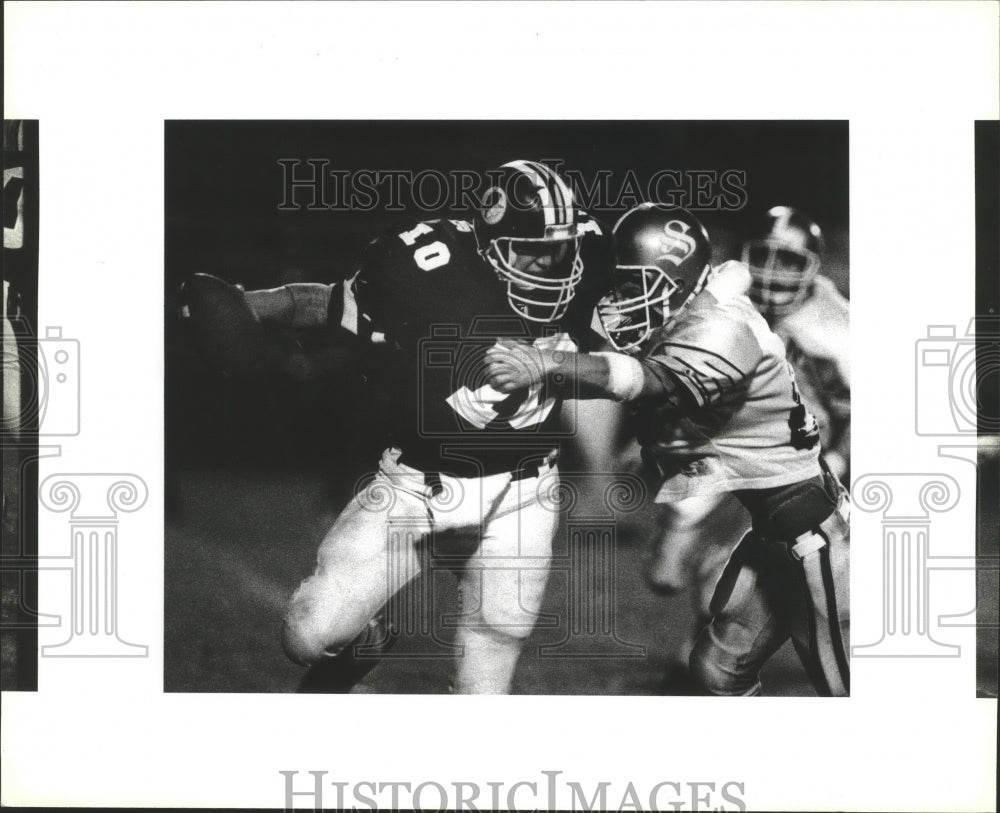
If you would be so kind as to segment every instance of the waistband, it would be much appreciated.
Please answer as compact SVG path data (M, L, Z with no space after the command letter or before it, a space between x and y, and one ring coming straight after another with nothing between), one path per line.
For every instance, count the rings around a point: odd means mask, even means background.
M804 534L817 528L841 508L843 490L836 478L827 472L799 482L776 488L734 492L751 515L754 532L763 537L793 540Z
M422 476L424 485L428 487L433 497L443 491L442 476L457 479L478 479L484 477L509 476L509 483L542 476L548 473L557 463L559 456L558 450L554 450L546 455L527 459L516 468L505 472L494 472L466 477L459 477L451 473L432 468L423 469L404 452L397 449L392 449L385 451L397 464L405 466L412 471L413 476Z

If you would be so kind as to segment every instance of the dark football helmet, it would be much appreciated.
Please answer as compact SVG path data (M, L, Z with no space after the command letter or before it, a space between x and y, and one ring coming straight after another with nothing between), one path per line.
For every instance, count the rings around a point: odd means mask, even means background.
M742 260L749 268L752 280L750 297L761 313L768 317L785 315L797 309L808 296L811 285L820 268L824 242L820 227L805 214L789 207L779 206L770 208L751 233L752 237L743 244Z
M579 218L570 187L554 170L538 162L519 160L502 165L499 174L491 173L492 184L486 191L474 219L474 226L480 252L507 284L508 300L514 311L530 321L549 322L559 319L565 314L583 274L580 244Z
M617 258L612 290L598 305L599 316L610 341L620 351L631 351L639 348L654 331L670 323L702 289L711 271L711 247L706 229L692 213L680 208L669 208L660 204L644 203L627 212L614 227Z

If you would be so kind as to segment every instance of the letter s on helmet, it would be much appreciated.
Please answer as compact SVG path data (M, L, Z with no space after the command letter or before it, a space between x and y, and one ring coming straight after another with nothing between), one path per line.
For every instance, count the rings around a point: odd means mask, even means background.
M711 248L707 232L699 220L687 210L645 202L627 212L614 227L617 259L612 291L598 304L598 312L603 326L612 344L620 351L636 351L654 331L670 323L702 289L711 271Z

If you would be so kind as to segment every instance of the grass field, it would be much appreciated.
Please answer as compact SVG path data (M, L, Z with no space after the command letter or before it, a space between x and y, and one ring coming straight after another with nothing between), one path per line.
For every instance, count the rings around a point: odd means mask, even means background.
M322 476L263 470L201 469L187 469L177 477L173 516L166 530L166 690L206 692L295 692L304 672L285 658L280 646L279 632L285 604L299 581L312 571L317 543L333 521L343 500L331 496L330 481ZM550 579L542 614L553 623L539 626L526 643L515 677L514 693L583 695L594 694L641 695L665 693L663 678L693 619L687 594L664 599L651 593L643 583L644 533L641 522L625 525L617 543L613 579L604 580L603 601L613 596L614 639L596 634L572 639L581 651L572 657L554 657L543 649L559 643L567 635L567 573L558 569ZM405 634L365 680L359 690L392 693L448 693L454 663L447 647L454 634L441 620L457 610L454 578L448 571L432 570L430 575L435 611L432 629ZM763 674L766 692L772 695L814 695L790 646L784 647ZM562 527L554 548L557 558L567 552L567 535ZM415 582L406 590L419 590Z

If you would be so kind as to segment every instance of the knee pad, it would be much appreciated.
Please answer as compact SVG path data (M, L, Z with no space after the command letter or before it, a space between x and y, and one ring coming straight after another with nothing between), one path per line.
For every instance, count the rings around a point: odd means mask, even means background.
M282 646L288 658L299 665L308 666L337 654L352 642L364 628L355 629L334 623L324 622L323 614L317 611L308 597L295 593L286 612L282 627Z
M521 650L522 640L493 630L464 625L459 631L458 641L463 648L458 665L454 692L462 694L509 694L514 673Z
M521 608L516 603L512 606L500 606L499 602L493 601L482 606L465 621L464 625L471 629L478 630L492 637L512 639L518 641L525 639L530 635L534 628L536 616Z
M659 525L665 533L685 533L698 534L706 528L711 526L713 517L723 504L726 494L690 497L670 503L662 503Z
M762 692L758 674L749 675L737 668L737 664L731 656L712 641L710 630L706 627L698 637L689 659L689 669L692 677L707 694L722 696L757 696Z
M287 657L293 662L301 666L310 666L322 660L325 655L325 650L321 643L313 636L308 635L305 625L298 623L294 617L290 615L284 619L281 633L282 647Z
M652 592L659 596L666 598L671 598L677 596L689 586L681 580L668 577L664 578L661 574L657 574L651 570L647 572L647 585Z
M480 581L474 589L463 589L463 601L475 601L479 604L468 619L469 626L489 631L493 634L520 640L528 637L534 629L544 592L547 575L544 571L528 570L494 570L486 569L477 574ZM467 574L466 579L477 577L472 574Z
M674 596L688 588L691 581L691 575L689 570L685 568L671 568L658 558L654 558L647 570L646 575L647 584L652 591L662 596Z

